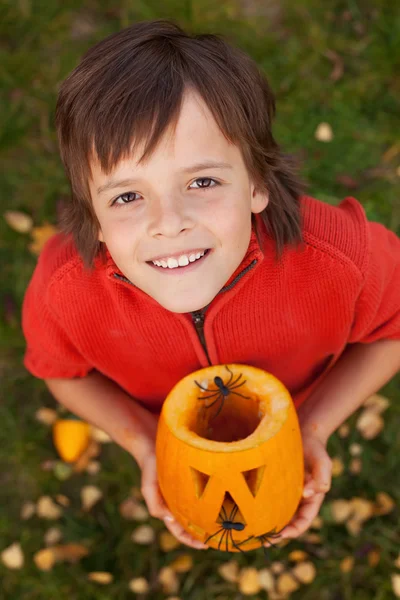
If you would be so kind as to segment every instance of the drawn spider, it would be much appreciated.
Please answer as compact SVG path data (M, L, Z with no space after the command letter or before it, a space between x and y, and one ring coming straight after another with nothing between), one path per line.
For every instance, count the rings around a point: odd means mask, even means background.
M241 531L245 528L245 524L240 522L235 522L234 519L238 511L238 505L235 503L228 518L224 505L219 515L222 521L222 527L217 531L206 539L204 543L206 544L210 539L217 535L221 532L223 532L220 539L218 546L219 551L224 538L225 536L226 547L226 551L228 551L228 538L231 542L232 546L244 553L244 552L235 541L233 538L232 530Z
M271 539L279 538L281 530L277 532L275 527L273 529L259 536L251 536L245 540L238 543L238 546L244 544L250 540L254 538L260 540L260 544L263 549L264 556L268 559L268 555L267 548L263 544L267 542L273 546L275 546Z
M206 396L198 397L199 400L207 400L212 398L216 399L208 405L206 403L206 408L211 408L214 404L220 400L221 404L216 414L213 418L216 418L222 409L226 398L231 394L239 396L246 399L250 399L249 397L245 396L234 390L244 385L247 380L245 380L240 383L239 382L243 376L241 373L233 382L232 380L234 375L227 365L224 366L230 374L229 381L225 384L220 376L214 377L214 382L218 389L209 389L204 387L196 381L194 382L203 392L212 392Z

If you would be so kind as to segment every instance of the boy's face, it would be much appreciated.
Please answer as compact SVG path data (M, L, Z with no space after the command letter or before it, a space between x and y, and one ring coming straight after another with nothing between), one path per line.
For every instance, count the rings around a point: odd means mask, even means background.
M129 280L168 310L179 313L190 312L200 309L212 301L239 265L246 254L251 234L251 214L261 212L268 204L268 196L255 190L250 180L239 148L228 142L218 127L208 108L196 94L188 91L185 95L176 129L167 132L147 162L137 165L138 153L120 162L110 175L106 175L97 163L93 163L90 187L94 209L100 224L99 240L105 242L116 265ZM207 163L219 163L219 166L207 166ZM99 190L111 182L107 190Z

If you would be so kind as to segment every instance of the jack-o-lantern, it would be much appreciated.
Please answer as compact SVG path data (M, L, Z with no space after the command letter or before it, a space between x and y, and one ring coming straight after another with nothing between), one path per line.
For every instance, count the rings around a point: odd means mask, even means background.
M304 467L301 435L295 408L289 393L283 384L271 374L248 365L231 364L212 366L197 371L183 378L171 391L164 403L159 420L156 444L157 469L160 488L168 507L182 526L196 538L214 548L234 552L251 550L270 540L290 521L298 506L303 490Z

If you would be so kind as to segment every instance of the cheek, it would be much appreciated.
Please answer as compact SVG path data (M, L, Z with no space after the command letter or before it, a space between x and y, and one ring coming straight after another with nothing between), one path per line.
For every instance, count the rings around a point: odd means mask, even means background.
M119 219L105 219L101 225L101 230L105 241L110 251L116 254L123 254L128 248L131 249L137 242L138 235L137 228L133 224L131 218L121 218Z

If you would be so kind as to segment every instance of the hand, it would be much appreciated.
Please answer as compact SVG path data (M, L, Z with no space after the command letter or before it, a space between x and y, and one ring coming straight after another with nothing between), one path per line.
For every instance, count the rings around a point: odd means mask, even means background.
M151 516L164 520L164 522L169 531L182 543L190 547L198 549L207 549L208 546L192 537L178 522L169 511L162 496L158 483L156 464L156 456L154 452L148 452L146 457L141 464L142 473L141 490Z
M284 539L295 538L304 533L310 526L313 520L317 516L326 493L329 491L331 485L332 467L332 462L326 450L326 442L313 433L308 430L302 430L304 459L305 467L305 483L301 501L296 513L288 525L283 528L280 533L279 538L274 539L274 544Z

